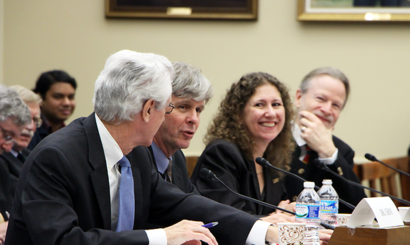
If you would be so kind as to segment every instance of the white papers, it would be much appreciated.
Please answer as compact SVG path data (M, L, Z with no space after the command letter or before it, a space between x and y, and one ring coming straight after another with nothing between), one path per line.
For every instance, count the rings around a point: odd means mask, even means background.
M364 225L372 224L375 216L377 220L380 228L395 226L404 225L399 213L395 205L389 197L374 197L372 198L365 198L357 205L348 221L347 226L350 227L356 227Z

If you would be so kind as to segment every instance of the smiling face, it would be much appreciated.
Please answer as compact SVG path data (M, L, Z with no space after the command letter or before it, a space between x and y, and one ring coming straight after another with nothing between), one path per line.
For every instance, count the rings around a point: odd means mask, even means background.
M285 121L285 109L283 105L282 99L280 94L276 87L270 84L265 84L256 88L255 92L249 100L244 109L243 116L244 123L250 133L251 136L255 143L258 144L267 146L283 129Z
M326 75L321 75L311 79L307 91L303 95L299 88L296 94L295 104L299 111L308 111L314 114L322 121L326 128L330 129L330 128L334 127L343 108L346 97L345 87L341 81L330 76Z
M190 142L199 126L200 121L199 117L204 108L204 101L196 101L192 99L176 97L172 95L172 104L176 107L171 113L166 115L165 119L154 138L154 141L157 145L168 157L174 154L179 149L184 149L189 147Z
M41 103L41 110L43 115L51 122L56 122L58 123L63 122L71 116L74 110L76 105L75 98L75 90L71 84L63 82L58 82L53 84L47 92L46 92L44 100Z

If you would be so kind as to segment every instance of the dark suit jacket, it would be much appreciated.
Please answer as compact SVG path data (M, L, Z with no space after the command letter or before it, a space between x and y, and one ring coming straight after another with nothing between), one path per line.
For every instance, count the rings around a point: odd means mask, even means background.
M217 201L234 207L254 215L267 215L275 210L267 208L241 198L227 190L222 184L216 181L211 181L201 178L199 173L201 169L206 168L212 171L220 179L233 190L243 195L247 196L276 205L282 200L288 199L282 181L277 174L269 169L263 168L264 174L265 185L264 189L265 197L263 198L260 193L256 170L253 160L248 160L236 145L225 140L218 140L209 144L199 158L191 177L191 181L197 188L201 195L205 196Z
M172 184L176 185L181 190L186 193L190 193L199 194L198 190L196 188L191 182L189 178L186 166L186 160L184 155L182 151L178 150L172 156ZM157 171L158 171L153 151L151 146L148 147L148 148L153 160L153 165ZM157 173L161 174L160 172Z
M0 212L7 221L7 216L5 215L5 211L11 212L11 206L12 202L23 163L23 162L16 158L12 153L8 152L4 152L4 153L0 155ZM30 152L28 149L23 149L22 154L27 158Z
M109 184L106 163L101 142L93 113L88 117L75 120L68 126L48 136L38 144L28 157L23 167L12 207L11 217L8 228L6 244L40 244L44 245L51 244L77 245L84 244L120 244L125 245L148 244L148 240L144 229L148 221L157 224L168 226L183 219L198 220L205 222L219 221L219 225L211 229L221 244L244 244L248 234L256 219L252 216L227 206L219 204L199 195L185 194L173 185L163 180L152 167L150 155L146 148L136 148L126 157L130 160L134 180L135 202L135 222L133 231L116 233L111 230L110 199Z
M332 185L337 192L340 198L356 206L366 196L362 188L355 187L348 184L344 181L323 170L320 169L312 162L319 157L315 151L311 156L308 165L299 160L301 149L297 146L292 158L291 167L291 172L296 174L309 181L313 181L318 187L322 186L323 179L332 179L333 184ZM333 135L333 141L338 151L338 155L336 161L331 165L327 165L330 169L347 179L355 182L360 183L358 178L353 171L353 165L354 151L344 142ZM285 185L289 196L292 200L290 201L296 201L296 198L303 189L303 183L288 174L285 178ZM339 202L339 213L351 213L352 210Z

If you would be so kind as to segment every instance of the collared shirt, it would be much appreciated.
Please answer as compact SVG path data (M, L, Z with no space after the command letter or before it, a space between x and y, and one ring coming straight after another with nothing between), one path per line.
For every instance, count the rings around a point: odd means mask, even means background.
M151 145L156 164L158 171L162 174L164 174L167 169L169 164L169 160L172 160L172 156L169 158L167 158L164 152L163 152L153 141Z
M301 131L298 124L297 124L293 122L292 132L294 140L295 140L296 144L300 147L301 151L301 156L300 154L299 160L301 160L302 161L306 155L307 151L306 150L306 146L307 144L305 140L301 138ZM336 147L336 150L332 156L333 157L327 158L318 158L320 161L328 165L331 165L336 161L338 153L338 149Z
M119 146L104 125L97 115L95 114L96 123L102 144L105 158L107 166L110 191L111 213L111 230L115 231L118 223L119 203L119 185L121 177L117 163L124 156ZM163 229L158 229L154 230L147 230L145 231L147 235L150 245L155 245L166 244L167 240L165 232Z
M21 155L21 152L17 152L16 150L12 149L11 149L10 153L15 157L17 158L18 154L20 153Z

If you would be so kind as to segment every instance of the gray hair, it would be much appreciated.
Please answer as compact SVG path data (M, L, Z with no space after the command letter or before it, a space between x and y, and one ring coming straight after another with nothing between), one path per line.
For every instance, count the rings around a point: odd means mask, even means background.
M14 86L10 86L10 88L14 89L19 95L22 100L27 103L34 103L38 104L41 103L42 100L40 96L29 89L19 85L12 85Z
M156 102L156 109L160 110L164 107L172 92L171 83L174 75L174 71L171 62L163 56L149 53L139 53L128 50L122 50L110 56L107 60L105 66L96 81L93 101L95 113L103 120L109 122L119 122L132 120L137 113L141 111L144 103L150 99Z
M175 70L175 77L172 83L172 94L177 97L187 98L191 98L197 101L201 101L205 100L206 103L212 98L213 94L213 89L211 84L207 78L202 74L200 68L195 66L186 64L182 62L172 62Z
M31 123L31 115L28 107L19 96L15 90L8 87L0 84L0 121L3 122L9 119L13 120L13 123L19 126L25 125Z
M346 98L343 106L346 105L350 92L350 84L348 79L343 72L336 68L330 67L322 67L320 68L314 69L314 70L310 72L303 78L302 82L299 87L302 93L302 94L306 93L309 87L311 79L318 76L323 75L328 75L334 78L335 79L340 80L343 84L345 88Z

